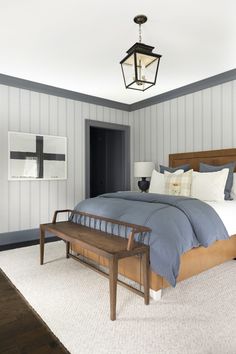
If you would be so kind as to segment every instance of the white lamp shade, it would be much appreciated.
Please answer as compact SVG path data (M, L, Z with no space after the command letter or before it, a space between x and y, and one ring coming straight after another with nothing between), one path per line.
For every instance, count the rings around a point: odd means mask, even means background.
M151 177L153 169L155 168L155 166L153 162L134 162L134 177Z

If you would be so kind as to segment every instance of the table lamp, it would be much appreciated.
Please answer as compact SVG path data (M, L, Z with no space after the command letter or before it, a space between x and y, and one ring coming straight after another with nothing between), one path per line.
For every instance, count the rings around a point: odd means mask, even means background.
M153 169L155 168L155 166L153 162L134 162L134 177L142 178L142 180L138 182L139 190L140 188L141 192L147 192L148 188L149 190L150 182L146 180L147 177L151 177Z

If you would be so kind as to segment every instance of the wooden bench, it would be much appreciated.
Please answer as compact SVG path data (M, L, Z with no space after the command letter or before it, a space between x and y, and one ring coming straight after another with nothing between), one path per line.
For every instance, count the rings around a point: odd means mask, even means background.
M149 246L143 243L134 240L134 236L138 234L142 236L150 233L151 229L147 227L139 225L131 224L119 221L85 213L67 209L65 210L57 210L54 214L52 223L40 224L40 264L42 265L44 261L44 254L45 232L49 232L66 241L66 257L75 259L81 261L78 257L70 253L70 244L73 243L77 244L84 248L108 259L109 265L109 275L105 274L109 277L110 297L110 316L111 320L116 320L116 304L117 282L122 284L144 297L145 305L149 304ZM142 266L144 293L118 280L118 261L123 258L135 256L139 254L142 258ZM57 222L57 214L68 211L71 215L68 221ZM71 221L71 217L77 217L79 223L75 223ZM125 232L125 237L118 236L121 229Z

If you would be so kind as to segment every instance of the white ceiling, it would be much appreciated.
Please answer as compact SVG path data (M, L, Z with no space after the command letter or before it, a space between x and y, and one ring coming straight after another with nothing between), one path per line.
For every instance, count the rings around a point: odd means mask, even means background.
M9 75L126 103L132 103L220 73L235 68L236 58L236 0L125 0L101 0L97 1L63 0L0 0L0 72ZM133 17L141 13L147 15L149 21L142 26L143 38L143 43L155 46L155 51L163 55L160 64L157 85L144 92L125 90L119 62L125 56L125 52L138 40L138 27L133 21Z

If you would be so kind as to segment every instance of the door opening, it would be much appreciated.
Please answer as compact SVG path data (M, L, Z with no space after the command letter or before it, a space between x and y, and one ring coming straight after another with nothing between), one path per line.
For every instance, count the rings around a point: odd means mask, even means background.
M114 192L124 190L130 190L130 179L129 175L130 171L130 164L129 127L115 124L93 121L87 121L86 148L86 173L86 197L95 197L104 193Z

